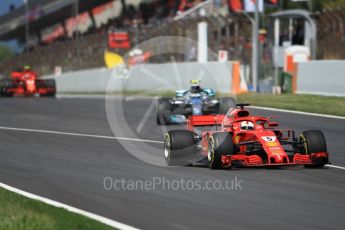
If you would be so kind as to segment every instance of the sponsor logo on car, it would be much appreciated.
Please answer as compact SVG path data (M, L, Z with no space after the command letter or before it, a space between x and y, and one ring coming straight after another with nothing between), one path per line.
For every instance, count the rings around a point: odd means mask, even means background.
M277 142L268 142L265 144L269 147L274 147L279 146L279 143Z
M263 136L265 137L261 137L264 141L269 142L275 142L276 141L276 137L274 136Z

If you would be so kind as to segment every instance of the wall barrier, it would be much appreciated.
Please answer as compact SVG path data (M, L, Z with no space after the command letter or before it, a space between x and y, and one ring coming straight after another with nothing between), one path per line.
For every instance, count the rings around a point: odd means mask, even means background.
M296 93L303 94L311 94L333 96L345 96L345 61L339 60L321 60L319 61L315 61L301 62L296 64Z
M42 78L55 78L56 82L57 93L102 93L106 91L107 84L112 72L112 70L104 68L99 69L92 69L73 72L62 73L62 74L58 76L50 75L45 76ZM113 90L119 90L115 85Z
M178 89L185 89L190 87L190 80L195 79L200 79L202 87L212 88L222 93L242 93L241 86L240 67L239 62L230 62L222 63L218 62L200 63L190 62L188 63L147 64L133 66L129 71L129 78L124 79L115 75L113 71L107 68L86 70L61 74L60 76L46 76L43 78L55 78L57 86L57 93L96 93L105 92L110 78L113 79L109 88L110 91L118 91L122 90L122 82L126 90L143 90L174 91Z

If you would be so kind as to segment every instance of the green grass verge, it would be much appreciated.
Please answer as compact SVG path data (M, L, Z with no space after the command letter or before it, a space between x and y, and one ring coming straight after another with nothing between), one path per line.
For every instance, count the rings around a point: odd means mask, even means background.
M325 114L341 116L345 116L345 97L323 96L314 95L298 94L283 94L279 95L265 94L258 94L251 93L237 96L237 102L245 102L257 106L271 107L273 108L293 110L307 112ZM107 94L110 95L137 96L146 96L169 97L174 97L176 92L168 91L147 91L132 90L130 91L112 92ZM80 94L87 95L97 95L97 93L70 93L76 95ZM219 94L216 97L229 96L233 95ZM104 91L102 95L105 95Z
M51 230L64 230L68 229L79 230L77 229L86 230L92 230L99 229L101 230L112 229L111 227L77 214L69 212L66 210L61 208L57 208L38 201L27 198L1 188L0 189L0 229L9 230L36 230L40 229Z
M237 102L246 102L256 106L270 107L275 108L292 110L315 113L334 115L341 116L345 116L345 97L321 96L317 95L295 94L282 94L278 95L266 94L256 94L251 93L237 96ZM164 91L160 92L152 91L126 91L123 93L125 96L136 95L155 96L166 97L174 97L176 92ZM222 95L220 94L216 97L227 96L233 96L231 95Z
M246 94L237 96L237 102L243 102L250 103L251 105L284 109L315 113L334 115L341 116L345 116L345 97L321 96L314 95L284 94L279 95L263 94Z

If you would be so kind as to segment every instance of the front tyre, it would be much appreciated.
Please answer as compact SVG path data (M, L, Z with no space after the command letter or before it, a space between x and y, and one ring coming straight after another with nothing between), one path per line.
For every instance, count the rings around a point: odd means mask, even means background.
M325 138L321 130L309 130L301 133L299 143L300 141L300 148L301 146L300 152L309 155L313 153L319 153L323 152L327 153L327 147ZM319 168L324 166L324 165L328 163L328 158L322 157L324 158L318 158L312 159L313 163L312 165L305 165L305 167L315 167Z
M164 157L168 166L182 166L190 164L190 161L194 156L197 151L197 141L193 132L186 130L173 130L168 132L165 136L164 141Z
M211 136L209 137L208 142L208 157L209 167L212 169L220 169L222 166L222 156L231 155L233 155L235 151L235 147L232 141L232 134L227 132L221 132L219 133L215 133Z

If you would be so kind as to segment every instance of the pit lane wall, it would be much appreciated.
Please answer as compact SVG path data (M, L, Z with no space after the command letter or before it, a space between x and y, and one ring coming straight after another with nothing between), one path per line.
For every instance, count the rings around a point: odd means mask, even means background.
M345 60L321 60L319 61L315 61L301 62L297 64L297 68L296 72L297 78L297 88L296 93L303 94L328 95L326 96L345 96Z
M191 62L187 63L148 64L132 66L129 70L129 78L124 78L119 74L114 71L104 68L79 71L76 72L64 73L58 76L46 76L43 78L55 78L57 86L57 94L70 93L101 93L106 91L108 82L110 78L116 78L109 87L109 91L121 91L123 83L126 90L138 90L161 91L174 91L178 89L186 89L190 87L190 80L195 79L200 79L202 87L212 88L222 93L231 93L232 90L233 74L239 74L239 62L230 62L222 63L218 62L200 63Z

